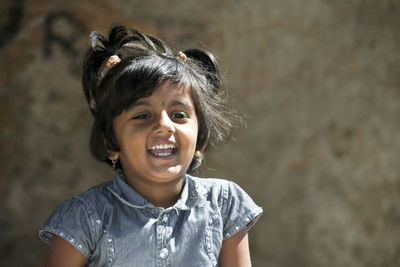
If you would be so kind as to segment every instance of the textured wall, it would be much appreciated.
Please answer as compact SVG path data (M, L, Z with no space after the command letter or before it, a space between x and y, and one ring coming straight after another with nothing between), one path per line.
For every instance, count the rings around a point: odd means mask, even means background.
M112 171L91 158L87 148L89 129L91 121L80 88L80 68L81 56L87 45L87 35L92 30L107 31L110 23L119 22L160 36L176 50L201 46L213 51L219 58L229 88L236 98L239 109L247 115L247 128L240 129L234 136L235 140L210 151L201 175L230 178L245 188L266 211L250 234L253 266L350 266L355 267L400 266L400 74L400 3L394 0L368 0L330 1L325 0L285 1L260 0L244 1L223 0L181 1L147 0L86 1L72 0L5 0L0 3L0 147L0 262L0 266L42 266L47 247L37 239L37 230L53 209L63 200L109 178Z

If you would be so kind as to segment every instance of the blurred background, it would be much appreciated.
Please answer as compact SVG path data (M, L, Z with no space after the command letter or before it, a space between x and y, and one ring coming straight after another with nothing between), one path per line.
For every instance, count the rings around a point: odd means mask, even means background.
M36 231L60 202L112 177L110 168L92 159L87 148L91 121L80 85L81 58L88 45L88 35L93 29L107 33L111 23L121 23L161 37L176 51L197 47L208 49L217 55L231 96L236 99L236 106L246 117L247 127L237 131L230 142L209 151L199 176L228 178L242 186L264 210L263 216L250 232L250 245L254 267L342 266L363 267L400 265L400 2L395 0L350 0L346 1L306 0L302 1L240 0L146 0L83 1L79 0L1 0L0 5L0 206L0 266L43 266L47 248L38 238Z

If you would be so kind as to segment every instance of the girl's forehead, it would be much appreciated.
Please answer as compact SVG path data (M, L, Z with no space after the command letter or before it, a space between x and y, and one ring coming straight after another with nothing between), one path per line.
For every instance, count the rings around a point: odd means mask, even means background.
M156 88L155 88L151 95L139 98L131 104L127 110L137 107L142 106L167 106L176 105L178 102L187 108L196 109L195 100L194 102L192 96L190 87L172 83L165 83Z
M153 91L151 95L140 99L161 98L168 99L178 97L189 98L192 100L191 88L190 87L179 84L169 83L163 83Z

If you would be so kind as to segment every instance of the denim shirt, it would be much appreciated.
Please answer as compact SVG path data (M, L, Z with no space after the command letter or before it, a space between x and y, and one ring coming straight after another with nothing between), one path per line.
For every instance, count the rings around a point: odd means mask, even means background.
M72 198L62 203L54 212L39 231L40 238L46 243L50 243L54 235L60 236L89 258L88 266L190 266L194 267L217 266L222 242L244 228L249 229L262 213L262 208L256 205L250 197L236 184L227 180L206 178L199 178L186 175L185 182L180 197L174 206L167 208L155 207L129 186L126 182L122 171L117 171L112 181L93 187L81 195Z

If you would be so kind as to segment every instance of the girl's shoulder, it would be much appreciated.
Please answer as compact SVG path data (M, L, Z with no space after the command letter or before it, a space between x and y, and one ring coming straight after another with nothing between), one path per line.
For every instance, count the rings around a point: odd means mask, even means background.
M195 187L202 187L209 192L218 191L223 191L220 193L228 193L228 191L232 190L237 191L237 190L241 191L245 192L244 191L239 185L234 182L230 180L219 178L211 178L199 177L188 175L189 181L194 184Z
M190 180L198 190L200 195L206 196L207 202L218 203L218 209L224 223L224 233L223 231L224 239L228 238L236 233L245 227L248 231L253 226L264 210L255 203L251 197L238 185L235 182L223 179L213 178L203 178L193 177L189 176Z
M232 181L226 179L216 178L201 178L193 176L188 176L190 182L197 192L201 195L207 194L209 197L218 198L220 202L229 202L235 199L247 199L251 200L247 193L239 185Z
M81 194L74 197L72 198L75 198L85 202L93 202L98 203L99 201L101 202L109 200L111 194L108 188L112 187L113 181L108 181L90 188L86 191Z
M63 201L55 210L49 220L54 219L58 219L60 220L64 218L68 215L74 217L75 215L84 216L88 219L92 219L98 214L103 212L99 211L103 209L107 206L106 204L112 200L111 194L107 188L112 184L112 180L92 187L86 191L78 195L69 198Z
M218 197L218 198L223 196L228 189L229 188L229 184L233 182L230 181L225 179L217 178L206 178L187 175L188 178L189 188L193 188L191 190L194 194L211 196Z
M93 187L81 194L69 198L61 203L57 207L39 230L39 237L46 243L50 243L55 234L66 240L88 257L89 257L93 251L93 240L96 240L101 234L101 224L105 214L112 211L111 205L106 204L112 202L112 197L110 192L107 188L112 184L112 180Z
M111 197L110 191L106 189L113 183L110 181L92 187L82 193L78 195L73 196L67 199L60 204L56 210L64 209L78 209L78 211L80 206L85 209L89 213L93 213L98 207L102 207L105 203L110 201Z
M228 185L231 181L225 179L217 178L199 177L195 176L187 175L188 179L196 185L198 186L202 186L207 189L210 190L223 187Z

